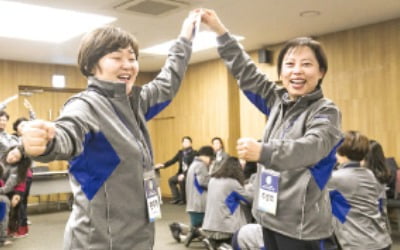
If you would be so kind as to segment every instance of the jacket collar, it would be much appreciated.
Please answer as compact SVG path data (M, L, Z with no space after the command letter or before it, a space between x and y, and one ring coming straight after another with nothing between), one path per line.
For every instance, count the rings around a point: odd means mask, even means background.
M358 168L362 165L359 164L361 163L357 161L351 161L341 164L342 165L338 168Z
M88 89L91 90L98 92L106 97L115 98L122 97L126 97L126 86L124 83L112 82L100 80L95 77L92 76L88 78ZM136 97L140 93L141 87L137 86L133 86L132 91L130 95Z
M318 85L314 91L310 93L300 97L296 100L291 100L289 97L287 90L284 88L280 88L277 90L277 94L281 97L282 103L285 105L290 106L296 103L297 105L304 106L309 106L309 105L317 100L321 99L323 96L323 92L321 87L319 86Z

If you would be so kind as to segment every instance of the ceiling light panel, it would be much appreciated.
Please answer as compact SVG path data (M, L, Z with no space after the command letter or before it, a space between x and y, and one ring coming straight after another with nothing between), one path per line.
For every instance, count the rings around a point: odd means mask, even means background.
M59 43L63 42L95 28L112 22L116 20L116 18L112 17L66 10L21 3L6 1L0 1L0 21L3 25L0 26L0 37L4 37L54 43Z

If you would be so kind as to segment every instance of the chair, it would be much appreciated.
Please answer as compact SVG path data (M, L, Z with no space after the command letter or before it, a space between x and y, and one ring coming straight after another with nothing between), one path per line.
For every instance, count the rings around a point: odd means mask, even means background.
M388 199L387 202L387 207L388 209L392 209L395 211L397 224L397 228L400 233L400 169L397 169L396 172L396 176L395 189L394 198L392 199Z

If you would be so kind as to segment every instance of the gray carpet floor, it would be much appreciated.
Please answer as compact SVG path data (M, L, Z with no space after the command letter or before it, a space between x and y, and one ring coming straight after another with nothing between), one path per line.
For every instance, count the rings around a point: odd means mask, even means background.
M29 210L30 213L29 218L31 222L29 236L25 237L25 238L13 239L13 244L2 249L25 250L61 250L63 237L64 228L70 212L64 207L59 208L49 206L51 207L40 207L40 211L37 207L31 207ZM188 217L185 211L185 206L177 205L164 204L162 207L162 219L156 222L156 237L154 250L181 250L188 249L182 243L177 243L171 236L168 226L171 222L178 221L188 224ZM391 250L400 250L400 233L396 231L392 236L394 243ZM189 249L204 249L203 245L199 242L194 242L190 245Z

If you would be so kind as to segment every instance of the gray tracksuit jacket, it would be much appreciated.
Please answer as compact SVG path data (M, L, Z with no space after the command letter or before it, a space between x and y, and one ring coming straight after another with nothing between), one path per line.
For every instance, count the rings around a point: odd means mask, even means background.
M242 227L237 231L236 235L237 236L233 238L233 245L232 243L233 250L266 250L264 243L263 237L262 226L258 224L247 224Z
M238 82L241 89L247 97L257 108L268 116L267 122L263 138L262 149L255 186L255 195L253 205L253 215L262 226L279 233L296 239L315 240L329 237L333 231L331 224L331 209L326 184L329 179L336 160L335 156L336 148L342 139L342 134L340 129L341 117L340 112L334 103L323 97L322 89L318 87L311 93L299 98L295 101L290 101L286 89L279 87L268 79L266 75L257 69L255 65L236 40L227 33L218 38L220 55L231 72ZM258 210L260 179L260 172L262 168L274 170L280 173L276 215L271 214Z
M246 217L243 210L241 208L241 203L249 205L252 200L251 194L245 190L245 189L237 180L230 178L216 178L212 177L208 185L208 191L205 215L202 228L209 231L228 233L233 233L238 230L242 226L247 224Z
M131 95L127 96L125 90L125 84L104 82L94 78L89 78L89 85L87 90L71 98L66 104L61 115L56 121L56 138L50 142L44 155L35 158L35 160L46 162L54 160L70 160L70 181L74 198L73 208L65 229L64 242L64 249L129 250L145 250L152 249L154 244L154 223L149 223L144 187L144 175L153 173L153 158L149 135L145 123L168 105L177 92L186 70L191 53L191 44L187 39L179 38L171 48L166 63L155 79L142 87L133 87Z
M186 200L187 198L186 211L191 212L203 213L205 212L207 196L207 189L208 183L210 179L210 174L209 176L207 165L196 156L189 168L186 177Z
M392 242L389 233L386 216L385 197L385 186L378 182L371 170L361 167L359 162L349 162L339 166L339 170L333 172L332 177L328 184L331 198L334 218L333 222L335 226L335 234L343 250L373 250L387 248Z

